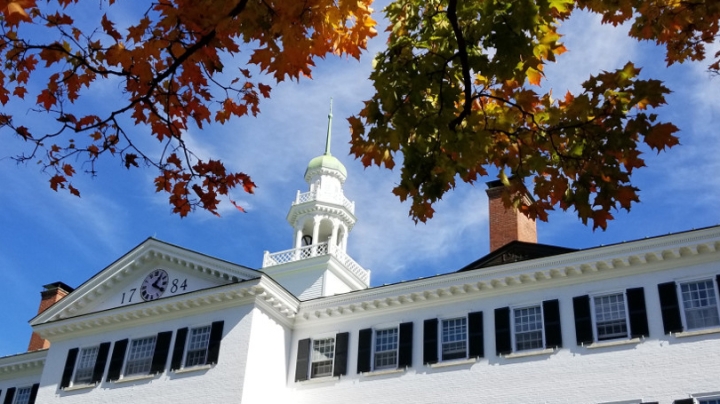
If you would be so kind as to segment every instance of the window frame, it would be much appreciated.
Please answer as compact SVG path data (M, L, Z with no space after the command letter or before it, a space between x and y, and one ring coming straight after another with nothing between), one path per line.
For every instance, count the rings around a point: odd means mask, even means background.
M590 301L590 306L592 322L593 340L597 343L625 339L629 339L631 335L631 330L630 317L627 294L627 290L621 290L617 291L610 291L592 294L589 295ZM601 339L599 335L598 325L597 310L595 299L605 297L613 296L618 295L622 296L623 302L625 329L625 335Z
M93 384L93 378L95 367L96 366L100 351L100 344L92 346L79 348L77 356L70 383L70 386L89 385ZM79 372L83 353L94 348L95 352L94 357L92 361L92 365L87 368L83 368L83 370L89 370L89 374L88 381L78 381L77 378L78 370Z
M332 377L334 373L335 362L336 356L337 338L336 334L331 334L333 335L321 336L311 339L310 350L309 355L308 366L308 379L318 379L328 377ZM329 365L329 372L325 372L320 375L315 374L313 366L316 362L327 362L327 359L323 361L317 360L314 359L315 353L315 346L316 342L323 341L327 340L332 340L332 358Z
M31 404L32 392L33 385L17 387L15 391L13 399L12 404ZM19 401L21 397L21 393L26 393L26 397L22 397L26 401Z
M704 276L705 277L700 277L680 279L675 281L676 290L679 310L683 328L684 331L694 331L717 328L720 328L720 294L718 282L715 277L711 276L710 277ZM715 302L715 311L719 320L718 324L701 327L696 327L690 328L687 320L685 302L683 295L682 286L689 284L696 284L701 282L709 282L713 289Z
M440 317L438 318L437 339L438 348L437 346L438 360L440 362L445 362L455 360L468 359L469 339L469 323L467 314L464 315ZM456 320L463 320L464 334L464 339L460 342L464 342L464 354L461 356L446 357L446 353L444 347L445 344L453 344L461 341L456 341L444 342L444 334L443 330L445 322L454 321Z
M183 350L182 364L181 369L187 369L206 365L208 360L210 343L212 331L212 324L202 325L203 326L192 327L188 328L188 332ZM195 330L204 329L207 328L207 335L204 348L204 353L203 360L199 363L191 365L188 365L187 361L189 360L190 347L192 340L192 332ZM201 349L196 349L192 351L198 351Z
M395 324L397 325L376 327L372 329L371 363L371 371L379 370L394 369L398 368L399 364L400 333L399 324ZM389 331L394 329L395 333L395 337L394 342L395 348L391 350L387 350L379 352L377 350L378 336L378 332ZM381 366L377 366L377 356L380 352L384 354L394 351L394 363L389 365Z
M510 307L511 347L513 353L520 352L526 352L544 350L546 346L545 316L543 306L544 301L540 303ZM539 308L540 317L539 321L540 327L539 331L541 336L540 347L532 348L518 349L517 343L516 320L515 311L529 309L531 308Z
M148 336L131 339L129 341L125 355L121 372L121 379L125 378L150 375L152 370L152 365L155 353L157 347L158 337L157 335ZM144 340L149 340L149 338L153 340L151 349L148 357L141 359L144 361L148 361L147 365L142 365L147 367L147 371L135 372L128 375L128 368L131 362L130 357L133 351L133 342ZM133 362L140 362L136 358Z

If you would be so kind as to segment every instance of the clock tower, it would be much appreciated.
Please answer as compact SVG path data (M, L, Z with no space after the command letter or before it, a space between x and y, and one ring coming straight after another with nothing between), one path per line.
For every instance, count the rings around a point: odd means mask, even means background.
M348 236L356 221L354 203L344 196L343 185L347 177L347 171L343 164L330 153L332 117L332 105L331 103L327 132L325 153L309 161L304 177L310 189L302 194L299 190L287 216L287 220L293 228L293 248L272 254L266 251L264 255L262 271L269 275L302 300L348 292L368 288L370 279L370 271L364 269L347 254L347 244Z

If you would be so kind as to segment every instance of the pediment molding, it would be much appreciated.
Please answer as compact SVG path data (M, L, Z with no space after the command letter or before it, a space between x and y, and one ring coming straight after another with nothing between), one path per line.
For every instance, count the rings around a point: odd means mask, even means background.
M200 277L211 279L219 285L238 282L243 280L256 278L260 276L260 272L194 252L154 239L148 239L84 283L63 299L31 320L31 325L44 323L72 317L82 314L83 310L106 295L130 276L138 276L138 271L146 269L151 265L171 264Z
M267 276L254 279L174 296L112 309L33 325L33 331L48 340L72 338L84 333L96 333L110 330L140 326L145 324L198 314L246 304L258 304L281 322L290 325L298 310L299 301Z

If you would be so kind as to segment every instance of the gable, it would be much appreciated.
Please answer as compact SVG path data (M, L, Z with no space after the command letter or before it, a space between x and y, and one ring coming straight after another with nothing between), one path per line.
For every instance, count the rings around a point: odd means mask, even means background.
M237 282L244 280L259 278L260 272L194 252L150 238L101 271L54 305L31 320L31 325L102 311L124 306L134 305Z

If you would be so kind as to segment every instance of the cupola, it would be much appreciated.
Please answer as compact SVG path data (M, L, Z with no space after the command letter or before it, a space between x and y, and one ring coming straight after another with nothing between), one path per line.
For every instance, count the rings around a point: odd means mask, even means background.
M348 174L344 165L330 153L332 116L332 104L331 104L326 138L325 153L312 159L306 169L304 178L308 185L308 191L303 193L298 191L287 216L287 221L293 228L293 249L274 253L265 252L262 270L284 286L288 290L303 300L317 297L326 296L362 289L369 287L370 272L359 265L347 254L347 244L348 236L356 221L354 203L345 197L343 187Z

